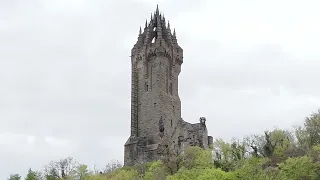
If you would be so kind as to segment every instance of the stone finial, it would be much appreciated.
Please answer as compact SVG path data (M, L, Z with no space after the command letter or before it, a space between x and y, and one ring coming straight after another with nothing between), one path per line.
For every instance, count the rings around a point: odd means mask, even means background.
M176 32L174 27L174 29L173 36L176 37Z
M157 35L158 39L162 39L162 33L161 20L160 22L161 14L159 19L158 17L157 20Z
M170 29L170 22L168 21L167 29L171 30Z
M159 15L159 10L158 5L157 3L156 14Z
M164 13L162 17L164 17L162 19L162 23L165 28L166 26L166 21L164 15Z
M142 30L140 25L139 35L143 34L142 33Z
M204 117L200 117L200 119L199 120L201 124L205 124L206 120L206 118Z

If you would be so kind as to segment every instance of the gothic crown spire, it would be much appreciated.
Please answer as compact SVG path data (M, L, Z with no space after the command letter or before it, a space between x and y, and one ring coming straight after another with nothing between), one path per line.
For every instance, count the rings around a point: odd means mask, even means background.
M151 43L160 41L168 43L166 44L168 45L172 45L177 44L175 29L174 29L173 33L171 30L169 20L167 23L164 14L159 11L159 6L157 5L156 9L152 14L151 12L151 17L150 21L146 20L145 24L145 28L143 30L140 26L139 33L139 37L136 46L138 49L144 45L152 44Z

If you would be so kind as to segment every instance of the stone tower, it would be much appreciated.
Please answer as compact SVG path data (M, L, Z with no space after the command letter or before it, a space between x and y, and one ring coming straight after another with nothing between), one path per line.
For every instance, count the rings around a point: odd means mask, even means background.
M205 118L201 118L201 122L196 124L191 124L182 120L181 115L181 104L178 92L178 79L183 61L183 49L178 45L175 30L172 33L169 22L166 24L165 16L161 15L157 6L156 12L151 15L151 20L145 23L143 31L140 26L139 36L137 42L132 49L131 54L132 75L131 94L131 134L125 145L125 154L124 165L128 166L157 160L164 156L164 149L168 148L178 153L183 151L184 145L199 145L206 149L211 138L210 136L208 142L207 130L205 124Z

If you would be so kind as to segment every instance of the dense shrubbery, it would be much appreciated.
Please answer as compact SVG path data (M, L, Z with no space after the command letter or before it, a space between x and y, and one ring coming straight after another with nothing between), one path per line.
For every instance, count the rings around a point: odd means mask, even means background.
M303 126L297 127L294 132L277 129L263 134L246 137L242 140L232 140L231 143L226 142L221 139L217 139L210 150L204 150L197 147L190 147L186 148L183 154L174 156L163 161L158 161L137 166L131 167L121 167L121 163L113 162L108 164L104 172L92 171L88 170L86 165L76 163L75 159L69 158L54 162L49 163L45 168L44 172L36 172L29 169L26 180L59 180L63 179L72 180L138 180L239 180L313 180L320 179L320 110L306 119ZM22 178L18 174L10 175L9 180L18 180Z

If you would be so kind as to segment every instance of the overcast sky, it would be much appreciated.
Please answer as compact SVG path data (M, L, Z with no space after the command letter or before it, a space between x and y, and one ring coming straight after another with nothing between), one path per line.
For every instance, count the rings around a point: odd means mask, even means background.
M305 117L320 108L320 50L320 19L319 2L315 0L225 0L221 1L205 0L131 0L0 0L0 168L0 179L6 179L11 173L19 173L25 175L29 167L40 170L50 161L70 156L91 167L95 164L100 168L113 159L123 161L123 146L130 134L130 51L137 39L139 28L155 9L158 2L160 10L171 23L171 29L176 28L178 42L184 50L184 62L180 76L180 93L183 119L194 123L198 122L200 116L206 116L209 134L216 138L221 137L227 140L265 131L274 127L290 128L294 125L302 123Z

